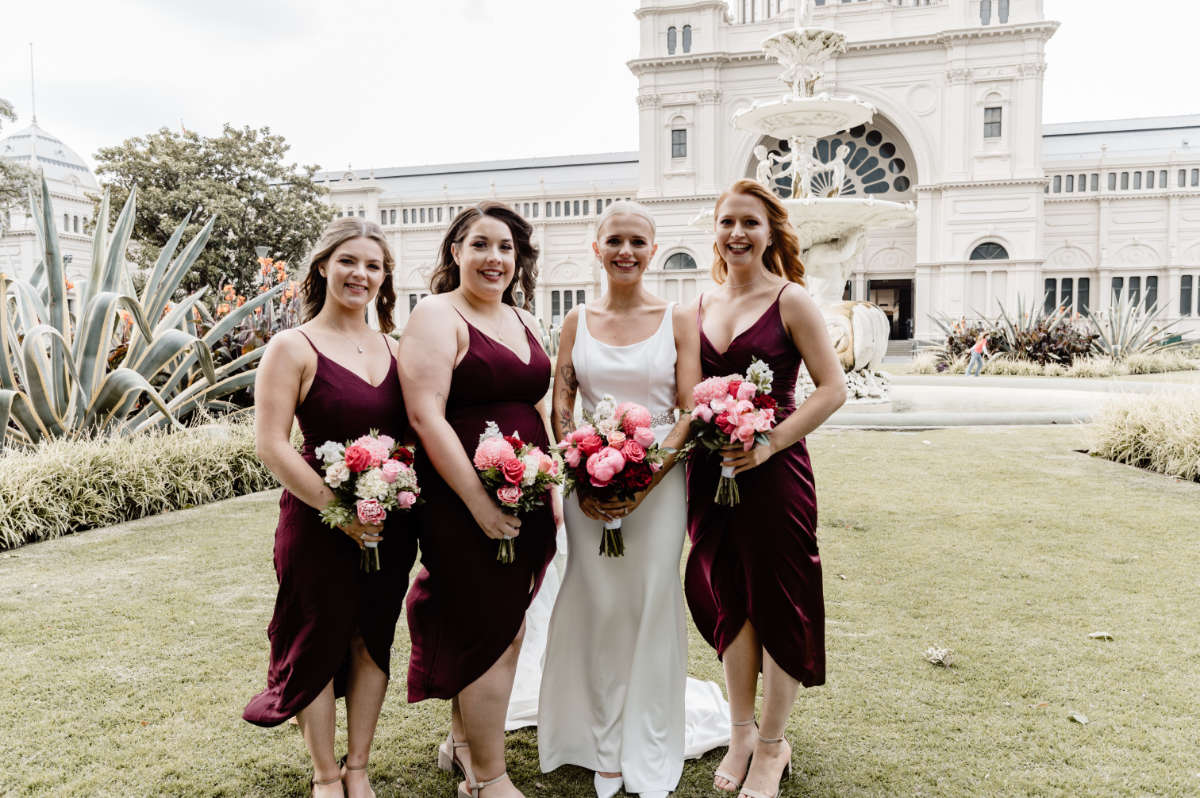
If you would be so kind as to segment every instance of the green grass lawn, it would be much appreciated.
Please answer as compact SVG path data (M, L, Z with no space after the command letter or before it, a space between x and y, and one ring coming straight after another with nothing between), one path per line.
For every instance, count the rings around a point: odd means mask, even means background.
M819 433L810 439L819 484L828 625L828 685L803 692L788 726L798 771L783 796L1124 796L1200 794L1199 711L1200 487L1084 456L1085 428L965 429L911 433L844 431ZM309 768L297 728L258 729L239 720L243 704L265 682L266 630L274 593L270 543L276 517L275 494L260 494L0 553L0 670L10 691L0 708L0 795L109 796L303 796ZM402 624L394 653L395 682L384 709L371 767L378 796L453 796L453 780L433 767L433 751L448 725L445 703L404 704L407 639ZM591 775L569 767L548 775L537 773L536 734L530 729L509 735L510 773L528 796L588 796ZM687 764L677 796L714 796L710 777L721 752ZM692 629L690 659L692 675L720 680L716 658ZM922 658L930 645L953 649L953 666L935 667ZM1112 634L1111 641L1089 639L1094 631Z

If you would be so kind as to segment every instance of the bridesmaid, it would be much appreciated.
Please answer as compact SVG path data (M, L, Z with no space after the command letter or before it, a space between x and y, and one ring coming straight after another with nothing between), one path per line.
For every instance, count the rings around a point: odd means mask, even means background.
M731 744L716 773L714 787L749 798L775 798L781 778L790 774L791 747L782 736L800 685L815 686L825 681L824 617L814 481L804 439L845 401L844 378L821 314L803 286L803 268L785 207L756 181L741 179L719 197L716 207L713 275L718 287L697 299L692 310L699 326L701 367L705 377L744 372L756 356L774 370L773 398L778 402L777 423L768 441L744 452L739 445L725 450L722 457L698 449L688 466L689 534L693 545L686 565L685 593L698 629L723 660L732 718ZM734 467L742 500L733 509L715 505L714 495L722 463ZM797 408L792 397L800 362L805 361L817 389ZM761 727L755 728L754 710L759 671L763 674L764 701Z
M549 442L545 403L550 381L550 361L533 331L537 322L524 306L535 285L537 251L531 241L531 225L504 204L487 202L460 212L446 233L431 284L433 294L417 305L405 329L400 352L401 377L411 423L421 441L423 506L419 531L423 566L412 587L407 606L412 649L408 678L409 702L435 698L452 700L452 732L439 751L439 765L460 768L465 779L458 789L459 796L502 798L522 795L506 776L504 752L505 715L522 640L524 615L555 552L555 515L550 504L517 518L502 511L480 482L470 458L488 421L548 451ZM516 562L505 566L496 560L499 539L515 538Z
M255 387L256 448L259 456L284 486L273 556L280 588L268 632L271 644L268 686L245 707L244 719L259 726L275 726L296 715L313 764L312 795L373 797L366 770L370 748L389 677L390 650L417 544L402 514L394 512L383 527L353 522L337 531L321 522L318 510L334 498L317 470L315 448L329 440L342 442L376 430L402 441L406 428L393 340L367 326L367 309L374 303L383 332L391 331L395 297L391 280L394 262L380 227L368 221L348 217L328 224L314 248L303 285L305 324L272 337L258 369ZM349 751L339 767L334 755L335 697L346 696ZM368 542L379 542L384 570L368 575L360 569L360 549ZM303 452L297 453L289 441L293 417L298 420L304 439Z
M612 798L622 787L645 798L664 798L679 783L684 757L687 644L679 565L686 525L683 470L671 472L675 457L669 456L651 484L632 501L601 502L581 493L564 507L570 557L550 624L539 707L539 753L543 772L571 763L594 771L598 798ZM645 208L634 202L615 202L601 216L593 249L607 275L607 292L594 303L573 309L563 321L554 391L554 428L559 440L574 428L575 397L581 393L585 410L592 411L604 395L641 404L650 411L657 440L676 450L687 439L690 415L675 421L675 407L690 407L690 387L699 381L698 343L694 317L646 291L642 277L656 251L654 221ZM626 556L612 559L597 555L603 520L622 517Z

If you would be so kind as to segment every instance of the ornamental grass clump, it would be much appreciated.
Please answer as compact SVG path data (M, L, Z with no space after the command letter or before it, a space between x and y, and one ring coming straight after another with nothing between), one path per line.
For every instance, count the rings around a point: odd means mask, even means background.
M177 432L155 431L131 437L47 440L28 450L9 449L0 454L0 549L9 549L27 543L273 488L277 482L255 453L253 427L248 422L196 427Z
M1186 480L1200 481L1200 392L1182 392L1177 394L1156 394L1125 398L1107 405L1093 421L1090 454Z

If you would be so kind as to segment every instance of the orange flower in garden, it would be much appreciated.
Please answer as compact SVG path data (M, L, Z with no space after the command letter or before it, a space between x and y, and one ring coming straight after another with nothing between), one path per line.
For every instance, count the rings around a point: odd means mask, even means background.
M245 297L239 294L238 294L236 298L236 304L238 308L244 305L246 301Z
M222 303L218 305L217 310L218 315L221 316L227 315L231 309L230 305L226 303Z
M75 289L75 285L69 278L65 278L64 282L66 290L70 291Z
M122 310L120 313L120 317L125 325L132 325L133 320L129 312Z
M269 257L261 257L257 259L258 264L262 267L268 267L272 263L272 259Z
M258 289L259 293L265 293L269 288L269 287L266 283L260 285Z

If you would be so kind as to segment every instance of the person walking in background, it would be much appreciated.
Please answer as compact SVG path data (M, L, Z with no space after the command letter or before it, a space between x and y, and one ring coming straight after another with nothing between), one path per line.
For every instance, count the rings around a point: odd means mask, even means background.
M785 728L800 687L820 685L825 681L824 608L814 479L804 437L823 423L846 399L843 372L816 303L802 287L804 272L786 207L771 192L753 180L740 180L718 198L715 210L714 278L718 287L698 297L688 311L698 328L701 371L704 378L745 372L756 357L771 367L777 424L767 435L768 440L747 450L739 444L715 453L697 450L687 464L688 523L692 546L686 565L685 592L697 628L723 661L732 717L731 744L714 777L714 788L749 798L775 798L781 779L790 774L791 746L785 741ZM741 502L732 507L718 505L713 497L724 465L738 477ZM817 387L797 408L792 394L802 361ZM764 693L762 723L756 729L755 704L760 671Z
M257 372L254 389L256 453L283 485L273 559L280 587L269 627L270 663L267 688L248 703L242 716L250 723L270 728L296 715L313 764L312 795L322 798L373 796L366 772L371 744L388 683L391 645L417 549L404 513L391 513L382 527L353 521L337 530L323 524L319 511L335 497L318 470L316 448L328 441L347 441L376 431L403 442L407 429L392 340L367 326L366 311L374 303L383 332L391 331L395 296L391 281L394 263L381 228L372 222L346 217L328 225L315 245L303 285L305 323L271 338ZM348 752L340 767L335 760L335 697L346 696ZM366 574L360 566L360 552L366 543L383 541L384 569ZM294 417L299 423L305 444L299 454L289 442Z
M970 351L970 359L966 373L969 377L974 369L975 371L974 376L980 376L984 363L984 357L988 354L987 339L987 334L982 332L978 336Z

